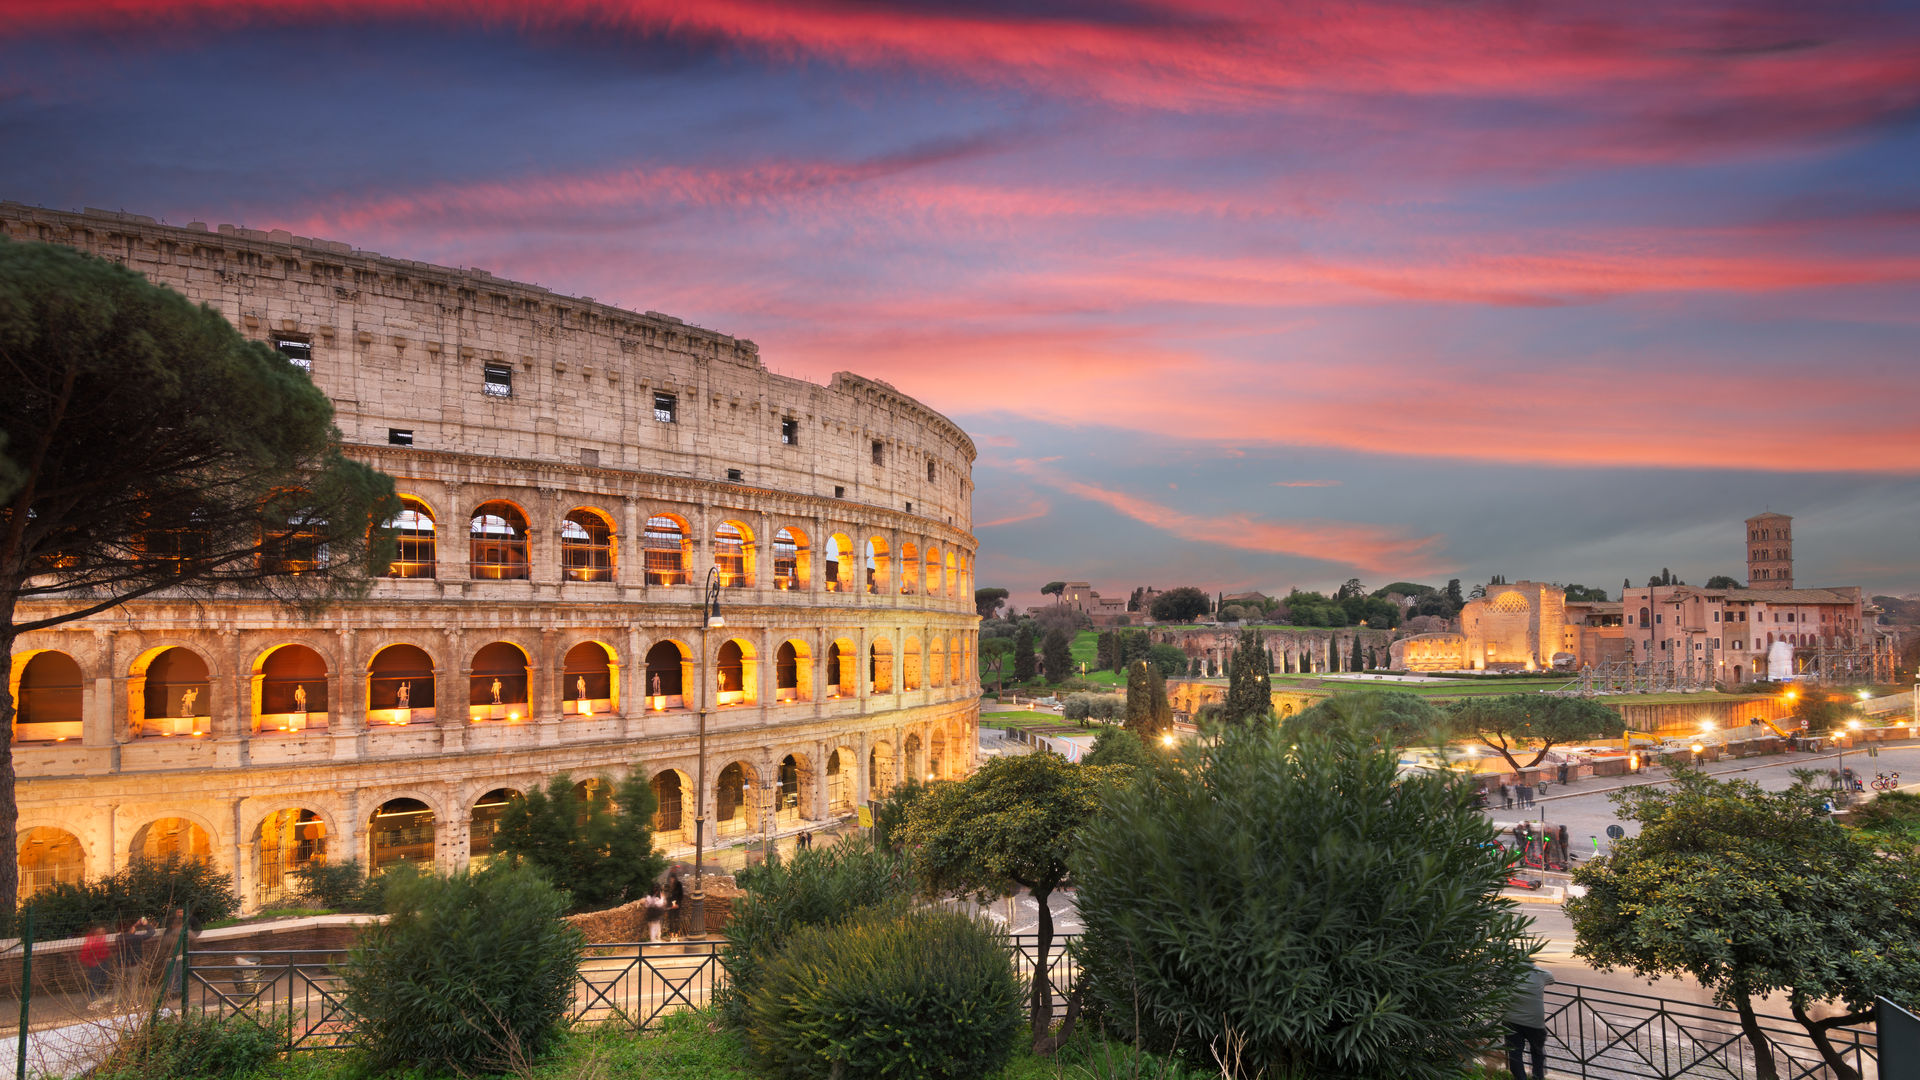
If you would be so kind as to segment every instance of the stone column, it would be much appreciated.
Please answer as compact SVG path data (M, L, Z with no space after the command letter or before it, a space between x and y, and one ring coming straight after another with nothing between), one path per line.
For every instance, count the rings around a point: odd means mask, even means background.
M851 765L853 769L853 792L856 806L865 805L871 800L869 761L872 741L870 732L862 729L857 735L854 748L856 759Z
M642 544L644 519L636 498L630 495L623 497L619 517L619 538L616 548L615 578L625 588L644 587L645 579L644 557Z
M94 634L96 662L92 678L83 683L83 745L90 748L112 746L120 741L126 709L123 699L124 677L117 674L119 667L114 631L96 630Z
M537 488L537 496L530 511L527 534L529 571L528 580L536 584L553 584L561 581L559 545L562 520L568 508L562 501L560 489L549 487Z
M824 821L830 818L827 765L828 755L834 751L828 743L815 741L813 749L811 766L812 790L805 798L804 804L807 808L806 817L812 821Z
M450 585L456 595L470 578L470 538L472 506L467 505L463 484L453 482L445 485L445 497L441 520L436 522L436 579L446 585Z

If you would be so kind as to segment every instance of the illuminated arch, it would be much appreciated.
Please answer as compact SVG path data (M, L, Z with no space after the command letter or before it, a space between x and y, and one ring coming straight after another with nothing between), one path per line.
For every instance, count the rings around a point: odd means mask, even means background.
M649 711L687 708L686 691L692 686L693 670L693 659L691 651L685 644L671 639L664 639L652 645L646 655L644 687Z
M924 681L923 662L923 653L920 639L916 636L909 635L904 642L902 650L902 689L908 691L921 690Z
M810 583L810 557L807 534L797 527L787 526L776 531L773 539L774 587L781 592L808 588Z
M481 647L473 656L470 669L469 688L470 719L474 721L505 719L511 721L527 720L529 711L529 668L527 653L517 645L503 641L495 641Z
M62 742L83 737L85 674L72 656L57 649L18 653L13 659L10 689L16 710L13 736L16 741Z
M715 687L717 692L716 703L720 706L758 704L758 673L756 653L751 643L743 638L728 638L717 650L715 660Z
M826 684L828 698L849 698L858 695L858 660L857 649L852 640L840 637L830 643L827 654Z
M435 813L427 803L415 798L401 797L382 802L368 818L368 864L375 875L401 862L432 866L437 826Z
M917 547L912 541L903 541L900 550L900 592L904 595L914 595L918 590L918 582L921 575L918 571L920 565Z
M506 500L494 500L482 504L475 509L470 519L470 578L486 580L524 580L530 576L529 533L526 515L520 507Z
M494 840L499 828L499 820L512 802L524 796L518 789L502 787L486 791L471 807L469 813L469 853L470 865L477 869L487 864L493 854Z
M671 513L659 513L648 516L642 538L646 582L648 586L688 585L691 556L691 533L686 519Z
M781 642L776 651L775 666L776 702L813 701L813 667L809 645L804 640L789 639Z
M330 710L328 665L319 652L303 644L289 643L270 648L255 660L251 682L252 730L258 734L292 733L326 727Z
M824 568L824 585L827 592L852 592L855 573L852 554L852 543L844 533L833 533L827 539L826 564Z
M17 864L19 869L17 898L24 900L39 891L55 884L79 885L85 880L85 857L83 847L75 834L49 825L23 829L18 837Z
M864 555L864 589L869 594L885 594L891 590L891 557L886 537L872 536L866 541Z
M930 544L927 549L925 563L925 589L927 596L943 595L942 561L941 554L938 548Z
M401 512L383 524L395 532L395 555L386 572L386 577L432 579L437 574L437 546L435 517L427 503L413 495L401 496Z
M947 680L947 653L944 640L936 635L928 641L926 664L926 687L933 688L944 686Z
M656 773L650 778L650 785L656 804L653 825L657 843L684 843L689 840L691 815L686 814L684 808L693 786L690 777L676 769L667 769Z
M950 596L958 595L958 570L957 557L954 552L950 551L945 555L945 572L944 583L945 595Z
M749 526L737 520L728 519L721 522L713 529L714 565L719 569L718 584L724 588L750 588L754 583L756 552L753 532Z
M298 871L306 866L325 863L327 859L328 828L319 812L307 808L290 807L267 814L255 829L251 838L251 852L256 906L282 900L299 891Z
M879 636L874 639L869 650L869 693L874 694L894 693L894 666L892 642L889 637Z
M386 646L376 652L369 662L368 677L367 721L369 725L402 725L416 721L431 721L435 715L435 674L433 660L424 650L411 644L400 643Z
M570 647L563 660L561 688L563 714L591 716L612 713L618 699L618 675L614 649L600 642L584 641Z
M170 861L212 863L212 835L202 824L184 816L171 816L154 819L136 830L129 848L129 861L162 863Z
M183 646L167 646L151 650L134 663L129 682L129 705L133 708L137 736L205 736L210 730L211 702L210 664L196 650Z
M594 508L577 507L567 513L560 525L561 570L564 580L586 582L609 582L615 579L617 536L610 516Z

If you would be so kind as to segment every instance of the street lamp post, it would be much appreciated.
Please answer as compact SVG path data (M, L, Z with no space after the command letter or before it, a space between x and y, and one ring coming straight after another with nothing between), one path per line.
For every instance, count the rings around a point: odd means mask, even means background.
M703 685L697 717L696 854L693 886L689 900L689 920L691 932L698 937L705 934L703 877L707 763L706 741L707 701ZM725 627L719 604L720 587L718 565L710 568L706 581L703 610L705 617L700 636L702 664L708 655L708 630Z

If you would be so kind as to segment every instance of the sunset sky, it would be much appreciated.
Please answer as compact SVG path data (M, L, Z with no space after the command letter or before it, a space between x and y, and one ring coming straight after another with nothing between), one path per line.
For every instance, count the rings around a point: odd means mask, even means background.
M468 266L755 339L770 368L820 381L843 368L886 380L957 420L977 440L978 583L1012 588L1028 604L1047 579L1086 579L1111 596L1144 584L1276 590L1490 575L1619 587L1669 566L1688 581L1744 572L1741 519L1768 508L1796 515L1798 583L1920 590L1920 15L1912 5L1853 3L1286 3L1233 0L904 0L801 4L774 0L551 0L537 5L429 0L0 0L0 199L290 230L400 257Z

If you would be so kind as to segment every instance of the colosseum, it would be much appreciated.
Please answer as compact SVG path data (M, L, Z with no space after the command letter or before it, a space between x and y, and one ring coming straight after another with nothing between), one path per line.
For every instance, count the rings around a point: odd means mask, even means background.
M397 558L367 596L310 621L260 601L152 598L24 637L12 659L22 894L145 859L198 856L232 872L247 909L277 901L304 861L356 859L375 869L411 859L453 871L485 857L506 800L563 772L592 785L644 770L658 799L657 834L670 855L690 852L700 817L710 846L820 826L905 778L955 776L973 767L978 711L971 513L973 442L954 423L882 382L840 372L825 386L769 373L749 341L471 271L404 261L289 234L0 204L0 228L9 239L63 244L117 261L220 311L247 335L273 344L332 399L349 453L394 477L403 497ZM718 585L722 626L710 626L703 603L706 583Z

